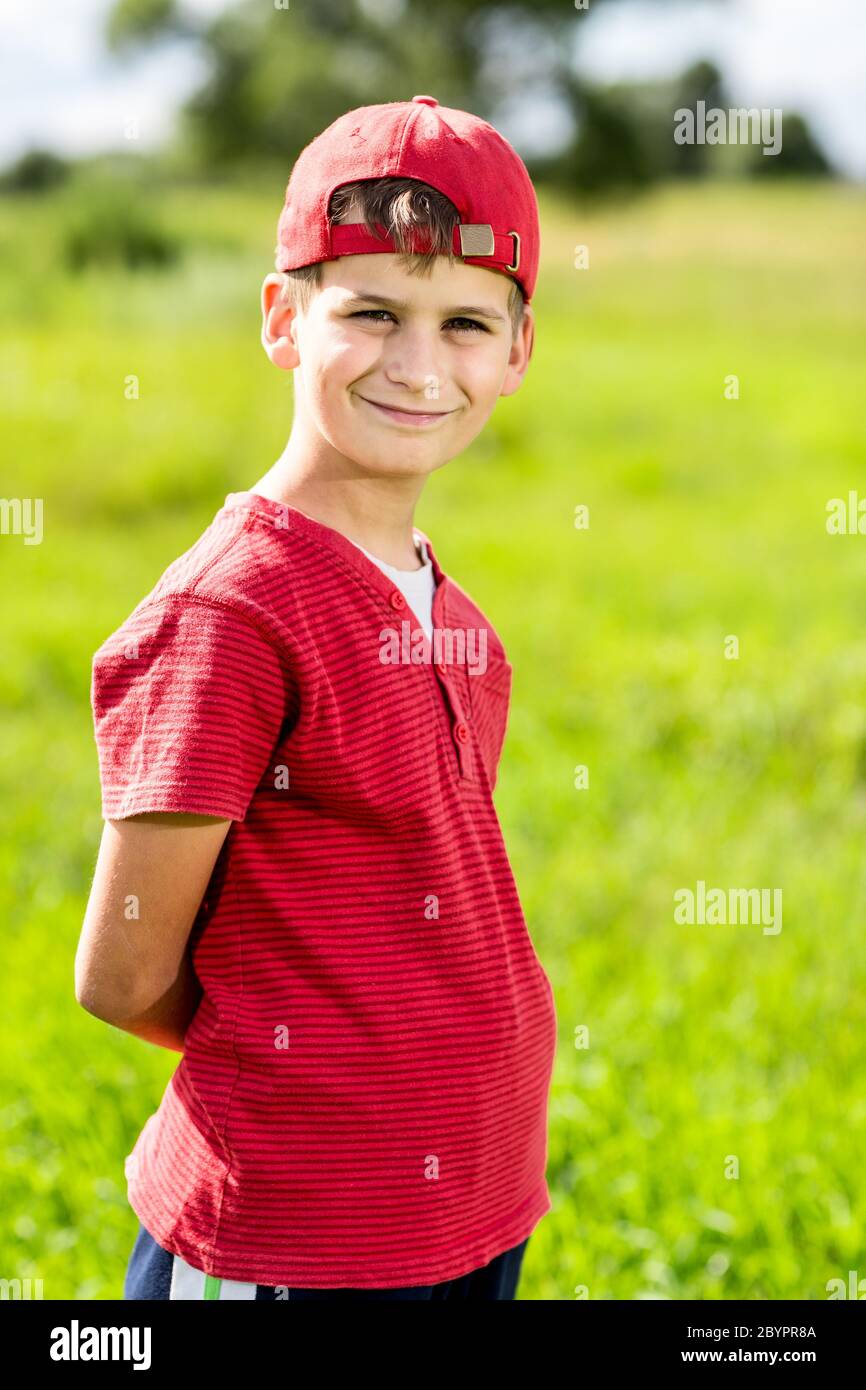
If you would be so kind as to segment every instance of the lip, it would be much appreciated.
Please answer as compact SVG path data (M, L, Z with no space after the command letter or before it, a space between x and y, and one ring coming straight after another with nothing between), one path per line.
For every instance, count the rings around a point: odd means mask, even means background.
M361 400L378 410L383 416L392 420L398 424L406 425L413 428L418 428L438 422L446 418L453 413L452 411L428 412L409 411L387 406L364 397L360 396Z

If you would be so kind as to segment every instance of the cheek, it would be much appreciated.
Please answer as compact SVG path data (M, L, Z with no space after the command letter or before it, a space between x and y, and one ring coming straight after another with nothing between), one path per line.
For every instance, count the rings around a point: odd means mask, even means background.
M366 421L358 419L351 392L356 383L368 375L378 356L378 346L373 342L328 335L320 343L311 368L309 357L305 363L307 371L305 392L308 408L322 435L343 452L350 453L359 428Z
M493 403L497 398L504 378L508 360L508 352L495 345L490 345L486 350L467 355L462 364L462 373L458 379L474 404L485 407Z
M379 346L373 341L367 340L331 338L316 360L315 383L314 389L317 396L334 401L356 382L367 374L375 364L379 354Z
M328 342L327 356L334 370L346 377L350 377L353 370L361 369L378 358L382 351L382 340L371 334L349 333L333 335Z

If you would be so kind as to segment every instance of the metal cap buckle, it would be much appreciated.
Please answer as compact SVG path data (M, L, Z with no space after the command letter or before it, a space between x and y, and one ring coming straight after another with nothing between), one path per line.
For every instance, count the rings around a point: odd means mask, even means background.
M491 224L458 224L461 255L466 256L493 256L495 249L493 228Z

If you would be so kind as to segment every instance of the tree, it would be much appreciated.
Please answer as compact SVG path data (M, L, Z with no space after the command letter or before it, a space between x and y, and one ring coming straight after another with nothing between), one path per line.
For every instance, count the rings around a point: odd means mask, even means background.
M0 189L4 192L35 192L40 193L51 189L64 181L69 176L70 166L66 160L51 151L38 148L34 148L20 156L0 177Z
M725 109L728 105L728 98L719 69L709 60L700 60L691 66L679 77L674 85L672 96L673 106L670 116L671 125L670 144L671 171L675 176L696 177L708 174L711 160L715 153L715 147L699 144L674 144L672 136L674 112L681 109L696 111L698 101L704 101L707 110L714 108Z
M210 22L184 23L173 0L117 0L107 22L108 41L120 53L180 32L196 39L209 61L210 75L182 112L182 132L195 161L209 169L263 156L291 157L344 110L430 91L445 105L463 107L491 120L503 95L510 95L509 74L519 65L522 82L532 75L536 51L535 77L555 88L568 76L573 35L588 13L558 0L519 0L508 6L486 0L368 0L315 0L315 4L278 9L259 0L241 0ZM499 62L489 61L495 48Z
M797 175L813 177L825 177L832 174L833 170L826 156L812 134L805 118L798 112L785 110L782 119L782 147L777 156L764 156L760 148L756 147L752 150L748 164L748 171L752 177Z
M593 194L632 189L649 183L654 176L654 170L639 132L637 122L629 106L604 89L584 86L571 79L564 82L576 128L575 136L564 151L550 159L538 162L538 173L551 183Z

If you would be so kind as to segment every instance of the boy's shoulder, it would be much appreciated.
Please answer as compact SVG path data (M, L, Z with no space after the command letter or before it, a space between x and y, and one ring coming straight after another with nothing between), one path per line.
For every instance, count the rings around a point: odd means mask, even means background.
M271 527L256 525L256 515L248 510L222 506L189 547L168 564L151 589L140 598L117 631L133 626L153 608L160 605L217 605L259 627L271 628L273 616L272 591L275 568L285 556L285 540L271 533Z

